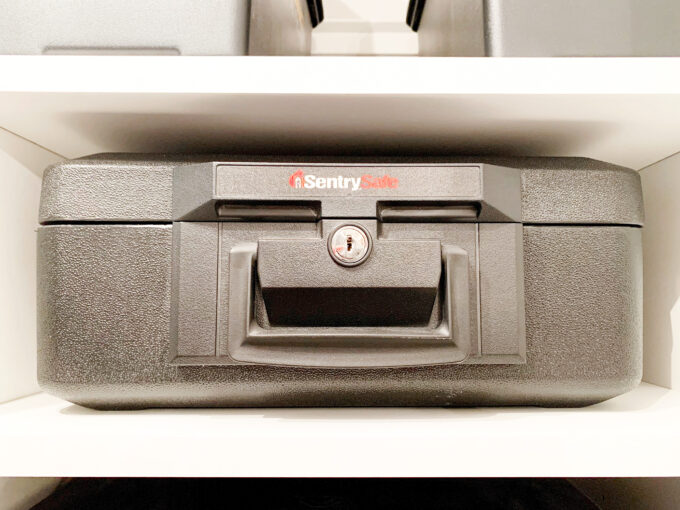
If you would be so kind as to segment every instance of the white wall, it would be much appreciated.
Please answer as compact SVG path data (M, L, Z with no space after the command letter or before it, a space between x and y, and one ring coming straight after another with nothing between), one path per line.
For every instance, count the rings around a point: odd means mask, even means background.
M0 336L0 403L39 391L36 379L36 280L35 273L36 250L35 231L37 226L38 208L41 180L39 175L45 166L58 160L58 156L0 128Z
M674 342L680 347L680 153L641 170L642 183L646 218L643 233L644 281L644 381L670 388L680 388L680 348L673 348Z
M417 34L410 29L406 23L408 0L323 0L324 20L312 33L312 54L320 55L416 55L418 51Z
M44 499L53 492L61 478L41 478L37 477L33 478L24 477L22 478L0 478L0 510L25 510L29 509Z

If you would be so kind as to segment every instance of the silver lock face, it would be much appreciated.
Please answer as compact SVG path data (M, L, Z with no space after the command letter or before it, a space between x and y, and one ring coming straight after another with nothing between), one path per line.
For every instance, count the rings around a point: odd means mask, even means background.
M353 224L348 224L337 227L328 237L328 249L331 256L336 263L345 266L355 266L364 262L370 254L372 247L372 241L369 233L363 227Z

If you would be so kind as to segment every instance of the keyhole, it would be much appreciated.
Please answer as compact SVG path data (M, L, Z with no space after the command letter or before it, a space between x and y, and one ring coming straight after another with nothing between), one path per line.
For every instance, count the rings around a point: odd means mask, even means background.
M339 264L345 266L355 266L361 264L368 256L371 250L371 238L367 231L359 225L347 224L336 228L328 237L328 250L332 258Z

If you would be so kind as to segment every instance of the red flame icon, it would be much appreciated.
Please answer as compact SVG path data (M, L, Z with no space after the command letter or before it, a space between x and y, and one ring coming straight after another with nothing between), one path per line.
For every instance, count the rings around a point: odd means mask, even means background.
M303 186L303 181L304 173L302 170L298 170L291 175L289 179L289 185L294 188L302 188Z

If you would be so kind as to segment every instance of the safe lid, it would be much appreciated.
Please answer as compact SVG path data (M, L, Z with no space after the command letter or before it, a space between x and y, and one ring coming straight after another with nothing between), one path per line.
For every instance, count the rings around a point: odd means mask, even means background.
M594 160L581 158L494 158L472 157L389 159L256 157L227 155L168 155L102 154L63 162L48 168L44 175L40 212L40 223L96 222L115 223L168 223L174 221L236 221L243 219L265 221L315 221L323 217L370 217L385 221L440 221L519 222L530 224L621 225L641 226L643 222L642 198L639 174L630 169Z

